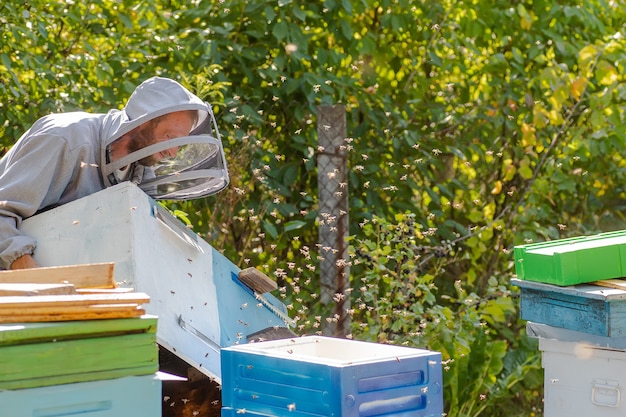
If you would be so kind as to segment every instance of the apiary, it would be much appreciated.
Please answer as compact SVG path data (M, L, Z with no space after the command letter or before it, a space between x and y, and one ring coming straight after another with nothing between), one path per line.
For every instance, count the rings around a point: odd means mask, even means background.
M131 182L125 182L29 218L22 223L20 230L38 241L34 257L40 265L51 266L110 262L115 264L114 278L119 287L129 287L149 295L151 301L146 307L146 313L158 316L159 322L156 337L160 345L211 378L221 381L220 348L239 344L245 344L251 336L267 329L287 328L289 323L285 306L269 292L263 293L250 289L239 280L240 269Z
M296 417L329 416L435 416L440 417L443 411L441 354L427 350L318 336L309 336L296 338L259 342L225 348L222 351L223 384L222 417L234 417L243 413L255 416L292 416Z

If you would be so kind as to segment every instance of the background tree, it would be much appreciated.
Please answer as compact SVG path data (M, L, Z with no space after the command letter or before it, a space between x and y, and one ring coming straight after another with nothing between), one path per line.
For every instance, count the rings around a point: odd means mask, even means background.
M50 112L72 110L105 111L121 103L141 80L156 74L177 78L214 105L227 151L232 185L217 196L194 202L167 205L184 221L241 266L254 265L277 278L300 333L317 332L333 316L317 303L318 225L322 220L316 204L316 107L322 104L344 104L348 112L349 185L353 288L352 292L353 338L441 350L445 361L445 403L448 416L540 414L542 378L537 347L525 336L510 278L514 273L512 247L518 244L623 228L624 176L624 29L626 10L613 1L430 1L406 0L301 2L297 1L147 1L37 2L4 2L0 8L0 134L7 149L35 119Z

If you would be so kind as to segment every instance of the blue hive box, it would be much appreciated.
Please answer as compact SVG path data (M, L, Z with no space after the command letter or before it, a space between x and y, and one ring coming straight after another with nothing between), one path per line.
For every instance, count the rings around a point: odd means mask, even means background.
M622 290L587 284L563 287L549 284L513 279L511 284L520 288L520 315L523 320L539 323L598 336L611 337L626 337L626 291Z
M350 417L363 416L434 416L441 417L443 409L441 353L426 350L327 337L310 336L289 339L252 343L222 349L222 417L234 417L243 413L254 416L291 416L295 417L334 416Z
M94 417L157 417L162 416L161 381L153 374L142 376L134 376L117 379L94 381L17 390L0 391L0 415L8 417L63 417L76 415Z

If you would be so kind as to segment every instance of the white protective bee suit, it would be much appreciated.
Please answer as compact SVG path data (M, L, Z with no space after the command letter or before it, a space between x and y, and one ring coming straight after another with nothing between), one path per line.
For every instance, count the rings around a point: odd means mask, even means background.
M9 269L13 261L25 254L32 254L36 246L35 240L20 233L19 228L21 221L40 212L92 194L119 182L116 173L123 167L133 170L128 180L133 181L154 199L177 200L197 199L221 191L229 182L222 144L211 107L177 82L168 78L153 77L140 84L130 97L122 110L111 110L105 114L74 112L48 115L35 122L0 161L0 269ZM162 115L185 110L198 110L198 119L188 136L171 139L148 146L112 162L108 158L109 145L130 131L150 120ZM162 160L155 166L143 167L136 162L145 157L178 146L176 157Z

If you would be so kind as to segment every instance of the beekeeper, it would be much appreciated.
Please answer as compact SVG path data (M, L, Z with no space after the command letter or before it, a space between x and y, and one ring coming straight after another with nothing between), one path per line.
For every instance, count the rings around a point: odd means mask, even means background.
M107 113L70 112L49 115L37 120L0 161L0 269L17 269L38 267L32 256L36 248L36 241L18 231L21 221L38 213L86 196L123 181L133 181L154 199L181 200L196 199L221 191L228 183L228 174L221 141L211 106L172 79L153 77L140 84L132 94L122 110L111 110Z

